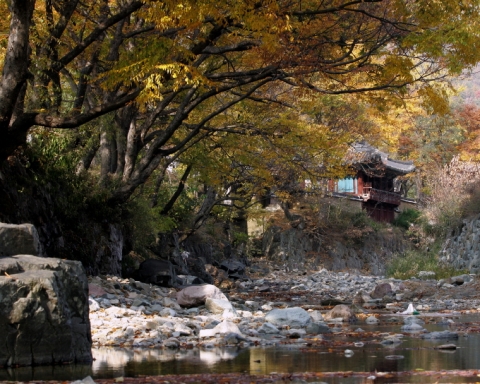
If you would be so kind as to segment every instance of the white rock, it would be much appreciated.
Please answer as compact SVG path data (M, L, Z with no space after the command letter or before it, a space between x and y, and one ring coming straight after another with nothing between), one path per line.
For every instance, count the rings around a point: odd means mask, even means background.
M225 312L225 310L229 310L233 312L235 312L235 311L231 303L228 299L226 300L221 299L207 298L205 302L206 309L215 314L221 314Z
M241 332L237 325L227 320L224 320L212 329L204 329L200 330L199 335L199 337L211 337L217 334L221 334L234 333L241 335L243 334Z
M165 308L160 311L160 315L165 317L172 316L170 317L175 317L177 315L176 311L170 308Z
M90 296L88 300L89 304L89 312L95 312L99 310L100 308L100 306L96 300L95 300L91 297Z
M177 302L180 306L196 306L203 305L207 298L219 299L228 301L228 299L218 288L213 285L207 284L208 285L193 286L187 287L178 292L176 296Z

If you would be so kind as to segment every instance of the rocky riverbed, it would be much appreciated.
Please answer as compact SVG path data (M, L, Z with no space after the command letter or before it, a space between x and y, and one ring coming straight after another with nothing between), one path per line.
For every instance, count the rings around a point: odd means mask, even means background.
M110 346L130 348L211 348L224 345L250 346L276 344L286 339L321 338L323 334L338 331L344 322L359 324L386 321L407 310L410 303L420 313L480 312L480 281L471 275L464 275L441 281L430 279L430 273L420 273L418 278L403 281L376 276L367 276L356 273L328 271L324 269L308 273L276 271L261 276L251 273L250 278L236 281L229 290L222 291L213 285L190 286L183 289L165 288L111 276L89 277L89 300L93 347ZM421 323L405 320L405 327L411 326L411 331L422 331Z

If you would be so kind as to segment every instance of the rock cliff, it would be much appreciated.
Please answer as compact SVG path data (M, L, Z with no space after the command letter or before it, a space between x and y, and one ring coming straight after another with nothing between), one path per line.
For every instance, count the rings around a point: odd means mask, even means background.
M480 272L480 214L470 219L465 219L461 225L451 232L450 236L448 237L443 246L440 256L441 261L450 265L457 269L468 269L472 273L476 274Z
M283 229L277 226L272 226L264 233L262 248L267 258L274 260L290 269L310 267L318 268L323 267L329 270L336 271L351 269L361 270L376 275L385 275L385 261L394 254L403 252L408 248L408 244L398 230L387 228L376 231L358 232L356 237L338 235L334 236L317 236L302 228L293 228Z
M0 366L59 364L91 361L91 338L88 303L88 281L81 262L19 254L14 245L19 245L18 250L35 250L38 245L38 236L34 227L27 225L19 226L0 224L0 233L5 242L0 245L0 258ZM23 236L23 242L17 243L18 236Z

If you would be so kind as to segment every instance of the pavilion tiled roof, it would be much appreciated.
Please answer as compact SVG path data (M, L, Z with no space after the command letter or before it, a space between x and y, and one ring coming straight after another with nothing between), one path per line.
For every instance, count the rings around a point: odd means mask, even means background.
M399 175L405 175L415 170L415 167L412 161L403 161L390 158L388 154L372 146L366 142L359 142L353 144L345 159L347 163L348 163L355 167L360 167L363 169L367 164L370 168L374 167L378 169L378 171L382 170Z

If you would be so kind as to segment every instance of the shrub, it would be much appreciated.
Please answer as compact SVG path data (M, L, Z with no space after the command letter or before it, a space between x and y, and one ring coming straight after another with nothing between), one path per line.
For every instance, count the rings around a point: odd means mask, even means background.
M398 215L398 217L394 220L393 224L396 226L403 228L407 230L410 228L411 224L415 224L421 215L421 214L418 210L412 209L406 209Z
M419 271L431 271L435 272L435 279L441 279L469 272L462 270L457 270L452 267L442 263L439 260L437 251L440 249L440 243L434 245L433 250L410 250L391 259L387 264L387 276L399 279L406 279L418 276Z

